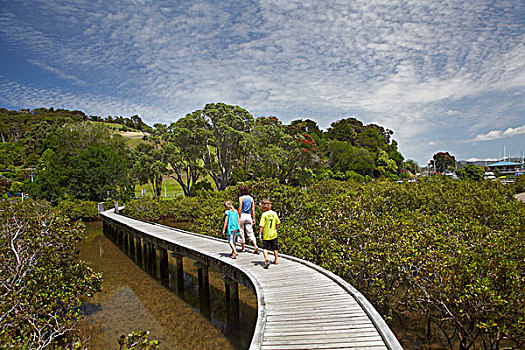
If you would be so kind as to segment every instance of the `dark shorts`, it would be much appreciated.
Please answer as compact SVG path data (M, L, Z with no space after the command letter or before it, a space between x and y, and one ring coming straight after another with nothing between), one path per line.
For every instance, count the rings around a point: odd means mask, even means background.
M263 249L270 250L279 250L278 238L274 238L276 239L268 240L263 240Z

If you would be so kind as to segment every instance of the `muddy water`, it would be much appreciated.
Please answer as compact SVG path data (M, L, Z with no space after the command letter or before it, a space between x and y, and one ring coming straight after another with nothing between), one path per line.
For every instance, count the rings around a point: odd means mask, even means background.
M121 335L140 330L150 330L149 340L156 339L160 341L160 349L241 349L248 348L253 335L257 312L257 302L253 292L239 285L240 309L240 323L239 336L229 338L224 334L227 330L226 321L228 311L226 307L224 285L220 275L209 269L211 315L209 320L199 313L197 281L197 271L191 260L184 258L185 286L184 299L180 298L169 286L165 287L135 263L102 234L102 224L98 223L87 223L86 240L79 245L80 258L90 262L95 271L103 273L103 290L92 298L86 300L83 309L86 315L86 320L83 324L84 332L90 336L89 345L91 349L101 349L118 348L117 340ZM170 257L170 264L174 264Z

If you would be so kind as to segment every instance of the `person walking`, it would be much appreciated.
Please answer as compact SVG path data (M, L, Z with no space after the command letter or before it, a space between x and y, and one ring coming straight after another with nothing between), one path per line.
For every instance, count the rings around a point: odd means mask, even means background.
M225 236L227 230L228 239L228 243L232 250L231 256L233 260L237 257L236 246L236 238L240 231L239 227L238 216L238 212L234 208L231 201L226 201L224 204L226 210L224 213L224 223L222 233L223 236Z
M264 199L260 204L263 213L261 217L260 224L259 238L262 240L263 248L263 253L265 261L264 269L267 269L270 264L268 259L267 250L272 250L274 254L274 259L273 264L278 264L278 252L279 246L278 242L277 233L280 225L280 221L276 212L271 209L271 203L268 199Z
M247 237L251 241L254 247L253 254L258 254L259 251L254 234L253 226L255 222L255 207L253 197L249 193L249 189L244 185L240 185L239 190L240 194L238 211L240 220L240 231L239 240L241 244L241 248L244 253L245 249L245 242Z

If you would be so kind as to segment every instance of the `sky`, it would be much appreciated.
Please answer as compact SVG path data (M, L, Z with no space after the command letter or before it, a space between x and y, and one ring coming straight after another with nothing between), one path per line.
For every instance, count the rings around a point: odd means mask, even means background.
M324 131L335 121L349 117L391 129L405 159L413 159L424 167L436 152L447 151L459 160L498 159L506 156L519 157L525 149L525 0L413 0L258 0L190 0L0 0L0 108L15 109L49 107L80 110L89 115L127 117L138 114L149 126L158 123L168 124L210 103L222 102L243 107L254 116L276 116L285 123L298 119L313 119Z

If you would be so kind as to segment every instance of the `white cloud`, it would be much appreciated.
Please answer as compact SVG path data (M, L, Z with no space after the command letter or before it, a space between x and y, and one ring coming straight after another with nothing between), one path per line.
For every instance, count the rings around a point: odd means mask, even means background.
M453 139L463 140L491 126L503 130L523 119L525 106L519 94L525 90L525 37L522 18L525 14L525 3L518 0L475 0L459 2L423 0L414 2L376 0L348 2L303 0L276 0L216 2L200 0L190 2L140 1L107 1L33 0L30 5L20 1L8 2L0 15L0 42L6 42L5 48L27 53L27 57L38 57L37 67L81 86L82 92L59 88L41 88L38 82L25 85L5 71L6 81L18 83L18 98L12 92L0 101L37 101L50 105L58 101L81 103L74 109L89 108L87 114L139 114L151 120L169 122L210 102L223 101L243 106L256 115L276 115L287 121L297 118L315 118L324 128L337 119L353 115L367 123L375 122L395 131L394 137L409 158L426 158L434 146L421 141L431 139L442 145ZM489 113L483 113L484 97L496 94L514 96L493 102ZM500 119L500 115L513 115L507 120Z
M525 125L523 125L523 126L515 128L509 128L504 131L500 130L493 130L485 134L479 134L471 141L488 141L509 137L513 137L519 135L524 135L525 133Z
M75 84L85 86L88 84L86 82L73 75L65 73L56 68L50 66L44 63L36 61L37 60L30 60L29 62L34 65L41 68L54 74L59 78L71 81Z

